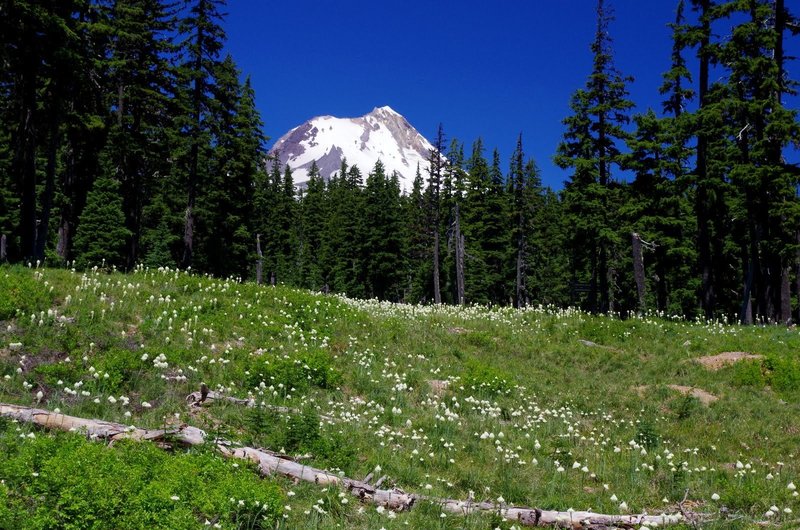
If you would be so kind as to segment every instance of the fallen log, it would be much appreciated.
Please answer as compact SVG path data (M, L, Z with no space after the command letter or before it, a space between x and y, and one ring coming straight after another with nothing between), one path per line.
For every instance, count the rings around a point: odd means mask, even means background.
M443 512L461 515L481 512L496 513L505 519L527 526L539 527L546 526L565 528L596 530L612 528L634 529L642 526L659 527L682 523L688 520L708 520L704 514L681 513L658 515L617 515L580 511L558 511L491 503L437 498L406 492L398 488L382 489L367 482L344 477L251 447L238 447L226 440L209 440L205 432L195 427L184 425L167 429L146 429L95 419L87 419L30 407L0 403L0 416L52 430L83 432L91 439L113 442L122 439L159 442L163 445L195 446L210 443L224 456L254 462L262 476L280 475L317 484L343 487L362 501L398 511L411 509L418 501L425 501L439 505Z
M185 398L191 407L200 407L206 402L210 403L216 401L226 401L231 403L248 407L254 407L256 403L255 399L242 399L224 395L213 391L209 391L204 384L200 391L193 392ZM289 409L285 407L279 407L284 408L288 411Z
M252 408L257 406L257 402L254 398L247 399L243 399L225 395L214 391L210 391L205 385L202 385L200 390L187 395L186 399L190 407L201 407L205 404L210 404L216 401L223 401L242 406ZM299 409L283 406L266 404L262 403L260 406L270 411L282 414L300 414L303 412ZM330 416L320 414L318 418L329 423L337 420Z

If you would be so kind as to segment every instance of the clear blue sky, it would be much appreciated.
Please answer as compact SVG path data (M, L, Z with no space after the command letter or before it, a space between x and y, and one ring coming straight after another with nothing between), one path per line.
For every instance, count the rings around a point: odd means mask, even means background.
M268 137L273 141L293 127L316 115L361 116L377 106L388 105L405 116L425 137L432 138L440 121L448 138L455 137L464 142L468 156L474 139L482 136L488 157L495 146L499 148L505 171L518 134L522 132L526 154L538 162L545 183L560 189L567 174L555 166L551 160L564 130L561 120L569 114L569 96L584 84L591 68L590 44L595 27L595 0L398 1L394 0L292 0L276 3L258 0L230 0L224 25L228 35L228 49L245 75L251 76ZM658 91L662 73L669 68L671 45L668 23L672 21L677 0L611 0L616 17L610 28L619 71L636 79L629 88L638 110L661 109ZM800 47L795 43L791 48L800 56ZM791 65L794 79L799 67Z

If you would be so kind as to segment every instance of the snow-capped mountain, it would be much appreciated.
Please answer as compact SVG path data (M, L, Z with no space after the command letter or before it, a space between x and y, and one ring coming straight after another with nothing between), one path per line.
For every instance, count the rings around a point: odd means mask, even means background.
M397 171L403 190L410 190L418 165L423 176L427 168L429 153L433 147L404 117L388 106L374 108L366 115L356 118L339 118L331 116L316 117L289 131L276 142L269 154L278 155L282 165L287 165L292 169L295 183L302 186L308 179L308 171L315 160L324 179L339 171L342 159L346 159L348 166L357 165L365 179L378 160L382 161L388 176Z

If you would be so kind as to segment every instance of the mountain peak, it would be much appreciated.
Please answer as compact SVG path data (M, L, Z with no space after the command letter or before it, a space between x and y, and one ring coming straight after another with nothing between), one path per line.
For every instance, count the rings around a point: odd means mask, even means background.
M398 116L402 117L402 115L397 112L389 106L385 105L386 106L376 107L368 114L373 115L387 114L390 115Z
M403 190L410 190L418 166L425 167L432 146L403 116L387 105L375 108L369 113L357 118L339 118L331 116L318 116L294 128L279 139L269 153L278 156L282 164L291 168L296 183L301 186L308 180L308 170L315 161L322 176L327 180L340 170L342 160L346 160L350 166L356 165L364 176L371 171L378 160L382 162L388 175L397 172Z

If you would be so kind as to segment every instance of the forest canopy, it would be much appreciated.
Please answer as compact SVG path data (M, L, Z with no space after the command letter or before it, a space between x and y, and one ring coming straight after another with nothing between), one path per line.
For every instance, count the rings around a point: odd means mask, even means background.
M522 133L508 160L476 138L471 144L448 138L440 125L427 167L421 167L408 194L380 162L369 169L346 164L328 181L312 168L309 182L301 188L294 184L291 170L267 156L264 128L250 80L225 51L224 0L187 0L176 4L159 0L3 0L0 13L0 260L76 267L187 267L216 276L258 279L353 296L412 302L578 305L593 311L625 314L650 310L686 316L727 317L749 323L756 321L790 322L800 317L800 167L786 160L786 150L800 143L798 114L784 103L796 91L785 43L798 38L800 24L783 0L682 0L676 3L671 55L651 61L663 66L662 107L636 114L627 89L633 79L614 65L612 9L607 0L598 0L596 31L586 46L593 62L583 87L574 87L560 145L553 146L554 161L570 175L562 191L543 187L536 162L525 155Z

